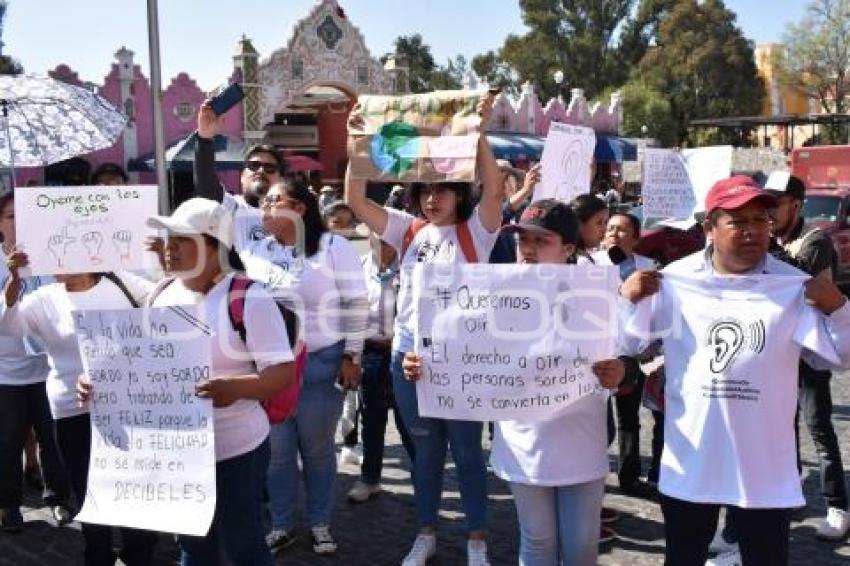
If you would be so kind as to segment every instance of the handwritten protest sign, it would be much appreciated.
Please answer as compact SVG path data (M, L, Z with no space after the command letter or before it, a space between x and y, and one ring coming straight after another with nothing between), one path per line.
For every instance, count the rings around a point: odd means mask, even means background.
M731 174L732 146L713 146L678 151L666 149L646 148L644 156L644 168L642 188L643 208L644 217L680 219L688 224L693 224L693 214L703 210L705 197L713 184Z
M591 128L569 125L557 122L552 122L545 143L541 159L542 182L535 188L533 200L551 198L567 202L580 194L589 193L591 184L591 168L596 142L595 131Z
M413 181L432 182L449 181L474 182L480 120L476 106L484 93L463 91L439 91L423 94L395 96L361 95L349 118L349 140L348 151L352 178L386 181Z
M83 507L77 517L80 521L202 536L207 533L213 517L216 502L213 421L211 402L195 397L195 384L210 377L211 363L208 328L198 321L198 314L192 306L144 310L79 311L74 314L77 337L85 371L92 383L93 397L91 402L92 442L87 491Z
M157 186L86 186L82 187L32 187L16 191L15 204L17 246L29 254L29 275L97 272L140 269L150 266L152 257L144 248L144 238L152 232L145 225L145 219L157 213Z
M616 267L604 266L448 264L418 264L414 272L415 303L418 307L416 352L422 356L423 372L417 387L419 415L442 418L487 421L518 419L528 420L549 418L584 396L598 393L602 390L591 368L592 362L613 357L619 275Z

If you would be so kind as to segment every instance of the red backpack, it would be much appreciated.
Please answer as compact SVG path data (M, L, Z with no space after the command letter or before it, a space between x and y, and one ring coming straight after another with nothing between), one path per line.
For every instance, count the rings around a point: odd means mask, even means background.
M275 301L284 320L289 340L289 344L295 357L294 379L292 383L261 403L266 412L271 424L276 424L294 416L296 412L303 380L303 375L307 359L307 351L305 343L298 336L298 317L292 310ZM246 297L248 289L255 281L243 275L233 274L228 291L228 314L232 327L237 333L242 341L247 344L247 330L244 322ZM174 278L168 278L159 283L151 293L148 302L150 306L166 287L173 282Z
M465 258L468 263L478 263L477 253L474 244L470 229L466 221L455 224L457 238L462 252ZM400 251L399 258L403 258L410 245L419 231L431 223L427 220L422 218L415 218L404 234Z

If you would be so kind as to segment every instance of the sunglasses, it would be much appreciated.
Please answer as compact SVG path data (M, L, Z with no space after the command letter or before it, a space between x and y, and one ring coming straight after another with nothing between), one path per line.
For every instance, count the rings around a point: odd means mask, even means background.
M267 195L262 199L262 204L272 206L279 203L283 203L287 205L287 207L292 208L301 202L287 197L285 195L279 194L273 194Z
M276 164L266 163L259 161L249 161L245 163L244 167L253 172L258 172L261 168L265 174L272 174L278 172L278 167Z

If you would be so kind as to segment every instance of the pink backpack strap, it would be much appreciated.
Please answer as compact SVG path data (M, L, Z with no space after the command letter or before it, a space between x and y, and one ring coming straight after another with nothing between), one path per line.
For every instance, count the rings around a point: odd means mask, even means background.
M428 220L421 218L415 218L411 223L405 232L402 241L399 257L399 262L403 259L408 249L418 232L423 228L429 224Z

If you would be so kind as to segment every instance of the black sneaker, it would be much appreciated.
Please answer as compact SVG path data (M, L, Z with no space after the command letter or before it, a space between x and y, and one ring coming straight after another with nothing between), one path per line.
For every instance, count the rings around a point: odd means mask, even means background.
M316 554L332 554L336 552L337 548L337 543L332 536L327 525L318 525L311 528L311 532L313 540L313 549Z
M19 508L4 508L0 510L0 529L5 532L12 533L18 533L22 531L24 522L21 514Z
M630 496L653 501L658 498L658 493L657 488L649 483L638 480L630 484L622 485L620 489L625 494Z
M266 537L266 542L272 552L276 553L292 545L297 540L293 532L294 531L276 530L272 530Z

